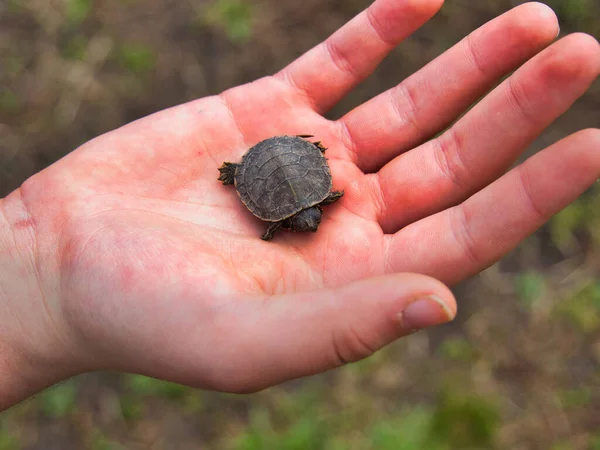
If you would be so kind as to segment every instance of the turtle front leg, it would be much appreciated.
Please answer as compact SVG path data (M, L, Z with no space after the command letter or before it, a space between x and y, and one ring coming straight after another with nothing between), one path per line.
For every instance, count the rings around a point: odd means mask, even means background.
M239 164L232 163L228 162L224 162L222 166L218 169L220 173L218 180L223 182L224 185L230 185L234 184L234 180L236 171Z
M275 232L282 226L283 222L284 221L278 221L280 222L275 222L270 225L267 230L261 237L262 240L268 241L272 239Z
M344 195L344 191L343 190L341 191L334 191L330 192L329 196L323 200L321 204L329 204L334 202L338 200Z

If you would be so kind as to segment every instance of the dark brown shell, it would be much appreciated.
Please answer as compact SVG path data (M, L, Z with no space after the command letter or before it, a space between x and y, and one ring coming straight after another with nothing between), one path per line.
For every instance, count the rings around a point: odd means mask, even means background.
M332 179L330 170L322 151L315 145L300 137L288 136L278 136L259 142L244 155L235 175L235 185L241 200L253 214L264 221L277 222L292 216L300 211L320 203L329 195L332 187Z

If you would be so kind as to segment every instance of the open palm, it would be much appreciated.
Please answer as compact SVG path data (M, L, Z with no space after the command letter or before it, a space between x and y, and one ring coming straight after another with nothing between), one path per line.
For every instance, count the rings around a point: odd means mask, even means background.
M402 83L332 122L322 114L369 74L389 51L434 14L441 1L379 0L334 35L276 75L155 114L93 140L26 182L18 193L35 225L41 283L50 319L69 348L82 361L81 369L109 368L142 373L202 387L240 391L258 389L283 380L315 372L366 356L390 341L417 328L451 319L455 309L451 294L430 276L451 285L491 265L587 188L600 175L599 132L590 129L568 137L505 174L529 143L587 89L600 70L600 48L590 36L571 35L543 50L556 36L558 23L549 9L538 4L525 4L492 21ZM335 189L345 190L343 199L324 208L323 221L317 233L278 232L270 243L259 239L267 226L247 211L232 188L218 182L218 167L225 161L238 161L246 150L264 138L286 134L312 134L326 146ZM438 308L419 307L407 323L401 313L414 298L437 294ZM448 130L441 132L502 77L527 61Z

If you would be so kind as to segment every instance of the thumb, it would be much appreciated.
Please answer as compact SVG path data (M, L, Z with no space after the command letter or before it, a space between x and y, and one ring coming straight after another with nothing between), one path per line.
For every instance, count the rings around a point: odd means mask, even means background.
M444 323L453 319L456 313L456 302L450 290L440 282L427 276L414 274L396 274L357 281L337 288L265 298L260 308L256 308L237 320L236 333L226 347L232 352L230 361L235 361L235 370L224 373L236 374L232 379L227 376L219 380L229 385L222 388L240 392L254 391L290 379L317 373L367 357L396 339L420 329ZM221 346L221 361L229 359L224 354Z

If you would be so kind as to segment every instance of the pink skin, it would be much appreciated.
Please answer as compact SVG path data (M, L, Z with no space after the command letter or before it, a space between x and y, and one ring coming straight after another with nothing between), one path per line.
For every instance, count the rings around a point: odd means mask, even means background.
M3 407L65 377L87 370L110 369L141 373L204 388L241 392L257 390L288 379L318 372L361 358L413 330L451 320L457 310L453 296L442 283L453 284L491 265L584 191L600 176L599 130L586 130L560 141L507 174L502 175L537 135L584 93L600 71L600 48L593 38L577 33L547 47L557 35L557 19L548 8L536 3L522 5L492 21L413 76L334 122L321 115L374 69L384 56L439 9L441 0L379 0L326 41L274 76L154 114L97 138L30 179L0 203L0 263L6 266L4 279L0 274L0 305L13 320L0 329L11 360L0 366L10 381L1 388ZM266 227L242 206L233 188L216 181L222 161L238 161L247 148L266 137L284 134L312 134L326 146L335 188L346 190L342 200L324 207L323 221L317 233L278 232L271 243L259 239ZM440 138L429 140L504 75L528 62ZM438 307L419 307L418 319L406 309L415 299L435 295ZM8 283L20 279L19 288Z

